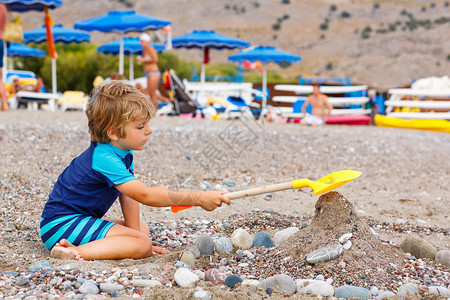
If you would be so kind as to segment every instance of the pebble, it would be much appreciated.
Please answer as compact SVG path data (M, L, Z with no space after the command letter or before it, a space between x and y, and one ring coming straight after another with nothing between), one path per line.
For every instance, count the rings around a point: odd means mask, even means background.
M184 251L180 259L180 261L185 263L186 264L191 268L194 269L196 260L194 254L190 252L186 251Z
M269 234L265 231L261 231L257 233L256 234L254 237L252 246L255 247L259 247L263 246L266 248L270 248L274 246L274 244Z
M299 231L299 228L295 227L289 227L287 228L282 230L275 233L274 238L274 244L277 246L281 245L281 244L287 240L297 232Z
M227 276L223 271L216 269L212 268L214 269L208 269L205 273L204 279L205 281L209 281L216 285L223 284L224 284L225 280Z
M252 237L248 232L241 228L237 228L233 233L232 232L231 239L233 246L239 249L246 250L252 247L253 242L253 238Z
M343 244L349 240L353 235L352 233L346 233L344 234L338 239L341 244Z
M201 189L210 189L211 187L211 185L209 181L203 181L200 185Z
M198 276L188 269L186 268L180 268L175 272L174 277L174 279L178 286L182 287L183 288L187 288L194 287L196 283L200 280Z
M42 260L40 261L39 261L30 266L29 269L30 272L34 272L38 271L42 269L48 271L53 271L53 270L50 264L47 260Z
M400 245L400 248L405 252L409 253L414 256L420 258L426 258L435 259L437 252L435 247L425 240L417 236L411 235L407 235Z
M200 299L210 300L212 297L212 295L207 291L206 291L199 287L197 287L196 290L193 295L193 298Z
M375 286L373 286L370 290L370 291L372 295L373 296L377 296L379 292L379 289Z
M197 259L201 254L198 248L196 247L198 246L192 245L188 245L190 246L186 247L184 251L187 252L191 252L194 256Z
M149 287L162 286L161 282L160 282L156 280L140 279L141 280L136 279L135 280L131 280L129 283L134 286L137 287L145 287L143 288Z
M225 279L224 283L227 287L232 288L233 288L237 285L236 284L243 282L243 279L239 276L235 274L229 274Z
M440 264L444 266L450 267L450 250L440 250L436 253L435 258L435 260L437 264Z
M195 242L195 246L198 248L200 253L206 255L212 255L214 252L214 242L210 235L206 233L203 233L197 238Z
M233 245L231 240L229 238L225 237L221 237L215 240L214 239L215 250L216 252L221 253L231 253L233 249Z
M55 270L60 271L69 272L73 270L81 268L79 267L81 266L77 263L71 263L56 267Z
M368 289L356 286L348 285L344 285L346 286L340 286L334 290L334 297L339 298L351 298L353 297L361 299L370 299L371 295L370 291Z
M100 285L100 289L102 292L109 293L120 291L125 289L125 287L123 285L114 283L101 283Z
M98 294L100 291L97 285L97 284L92 281L86 281L78 289L80 293L85 294Z
M176 261L174 265L177 268L184 268L191 269L190 265L187 264L187 263L180 261Z
M324 281L320 280L311 280L299 279L295 281L297 293L302 294L306 294L314 296L331 297L334 293L334 289L332 285Z
M419 289L417 285L412 283L405 283L398 288L398 295L413 295L418 293L419 291Z
M448 288L440 286L430 286L429 289L430 292L437 296L445 297L446 298L450 297L450 290Z
M344 250L347 250L351 248L352 244L353 243L349 240L347 240L342 246Z
M318 262L326 261L331 260L337 257L342 253L343 249L342 245L338 244L334 244L334 245L329 246L315 250L309 253L306 258L307 262L311 264L314 264Z
M230 187L234 187L236 185L235 181L234 181L230 179L226 178L221 181L227 186Z
M380 293L376 298L377 300L381 300L392 297L396 296L396 294L390 291L384 291Z
M289 276L285 274L280 274L273 276L266 279L261 282L260 285L261 286L266 289L268 288L275 289L289 295L293 295L296 292L297 288L295 281Z

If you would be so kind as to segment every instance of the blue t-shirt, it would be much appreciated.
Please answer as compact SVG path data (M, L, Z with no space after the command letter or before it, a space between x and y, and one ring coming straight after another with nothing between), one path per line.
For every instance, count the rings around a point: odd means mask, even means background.
M92 141L90 147L72 161L70 165L65 169L56 182L42 213L42 218L52 218L64 215L80 214L101 219L121 193L113 186L137 179L134 175L133 158L133 154L132 150L128 151L118 148L109 143L103 144Z

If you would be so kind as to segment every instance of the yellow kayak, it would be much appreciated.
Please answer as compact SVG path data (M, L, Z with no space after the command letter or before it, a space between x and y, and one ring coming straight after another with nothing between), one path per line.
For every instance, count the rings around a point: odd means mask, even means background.
M385 115L375 115L374 121L377 126L386 127L407 128L412 129L427 130L432 131L445 132L450 133L450 121L445 120L441 119L405 119L383 116Z

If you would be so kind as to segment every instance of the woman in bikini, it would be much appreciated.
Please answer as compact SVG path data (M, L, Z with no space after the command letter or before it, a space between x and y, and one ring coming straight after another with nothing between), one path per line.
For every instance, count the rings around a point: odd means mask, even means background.
M150 44L151 38L147 33L143 33L140 37L140 41L143 48L143 53L142 57L138 57L138 62L144 63L144 71L146 75L147 81L147 90L151 100L155 108L158 109L158 98L164 102L168 102L170 100L163 96L156 93L161 75L157 64L158 60L158 56L156 51L152 45Z

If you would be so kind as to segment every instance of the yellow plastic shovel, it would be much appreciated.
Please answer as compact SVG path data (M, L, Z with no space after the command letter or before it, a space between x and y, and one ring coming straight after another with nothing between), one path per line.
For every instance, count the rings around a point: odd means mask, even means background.
M239 191L227 193L224 196L231 200L251 196L285 190L292 189L300 189L306 187L311 187L316 197L319 194L327 192L337 188L358 177L363 173L359 171L349 170L341 170L325 176L316 181L313 181L309 179L300 179L278 184L271 185ZM172 206L171 208L172 212L176 213L179 211L192 207L193 206Z

